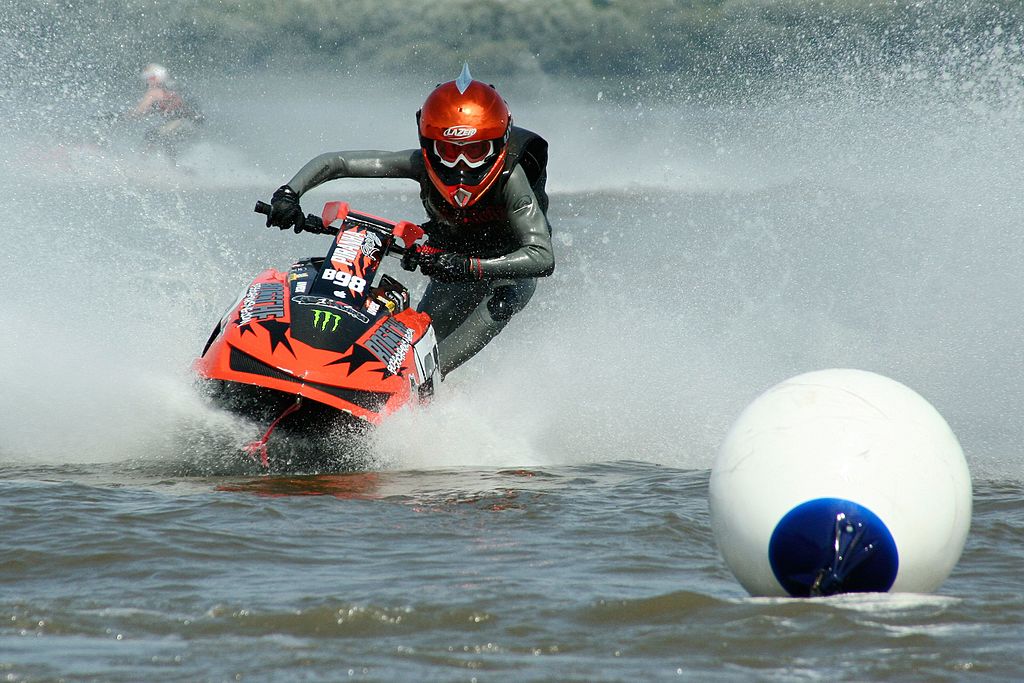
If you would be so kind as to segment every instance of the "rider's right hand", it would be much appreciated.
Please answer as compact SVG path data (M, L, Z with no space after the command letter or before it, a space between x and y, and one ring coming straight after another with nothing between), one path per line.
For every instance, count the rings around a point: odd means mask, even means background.
M292 227L297 234L303 229L305 221L304 215L299 203L299 196L287 185L283 185L273 194L271 202L271 209L266 222L266 227L276 226L283 230Z

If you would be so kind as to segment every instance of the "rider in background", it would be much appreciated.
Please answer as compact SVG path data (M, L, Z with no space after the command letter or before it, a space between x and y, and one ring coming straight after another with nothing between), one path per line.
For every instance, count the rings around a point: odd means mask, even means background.
M309 190L329 180L352 177L412 179L419 183L421 200L429 219L423 226L429 238L429 249L419 252L419 269L431 279L418 309L431 315L439 342L440 370L445 375L476 354L507 325L512 316L526 306L537 287L537 278L550 275L555 267L550 227L546 214L549 200L545 191L548 142L536 134L515 126L506 103L493 86L472 79L467 65L456 80L441 84L428 97L417 115L420 147L401 151L343 151L319 155L302 167L291 180L274 193L267 226L300 229L305 219L298 199ZM406 261L402 264L412 270L416 266Z
M166 68L159 64L151 63L144 67L140 75L147 85L147 90L129 116L135 118L154 116L159 117L159 123L146 131L145 138L151 147L160 146L172 161L176 158L181 143L195 132L196 125L202 121L202 116L194 105L186 101L174 87Z

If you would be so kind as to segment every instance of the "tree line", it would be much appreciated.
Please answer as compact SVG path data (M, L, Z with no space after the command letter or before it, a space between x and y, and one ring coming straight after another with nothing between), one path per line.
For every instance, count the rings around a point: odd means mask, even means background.
M102 71L163 56L192 68L242 69L333 65L337 68L402 72L467 61L494 76L544 74L563 76L641 76L666 72L695 80L795 70L824 64L859 64L901 60L909 54L950 49L981 50L994 39L1021 49L1021 0L570 0L220 0L8 0L0 11L0 52L9 70L40 61Z

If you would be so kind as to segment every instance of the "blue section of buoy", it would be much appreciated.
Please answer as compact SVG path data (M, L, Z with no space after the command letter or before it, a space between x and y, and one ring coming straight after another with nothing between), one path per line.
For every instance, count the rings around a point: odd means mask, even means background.
M776 579L792 597L822 596L854 592L887 592L896 580L899 562L895 541L886 525L869 509L847 500L832 498L819 498L799 505L786 514L775 527L769 542L769 561Z

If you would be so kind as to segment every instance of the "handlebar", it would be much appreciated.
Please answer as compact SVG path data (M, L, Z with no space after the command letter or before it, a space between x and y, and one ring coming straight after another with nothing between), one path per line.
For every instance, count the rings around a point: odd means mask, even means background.
M316 234L326 234L337 235L338 229L324 226L321 217L314 214L308 214L303 225L296 227L295 231L296 233L304 231ZM258 200L254 208L254 212L269 216L272 208L270 204Z
M414 271L418 265L419 255L425 251L439 251L422 245L413 245L407 248L392 239L387 253L402 257L404 269ZM296 233L304 231L316 234L323 234L336 235L340 232L338 228L323 225L323 221L321 217L314 214L308 214L303 225L295 229ZM269 204L261 201L257 201L253 212L269 216L273 207Z

